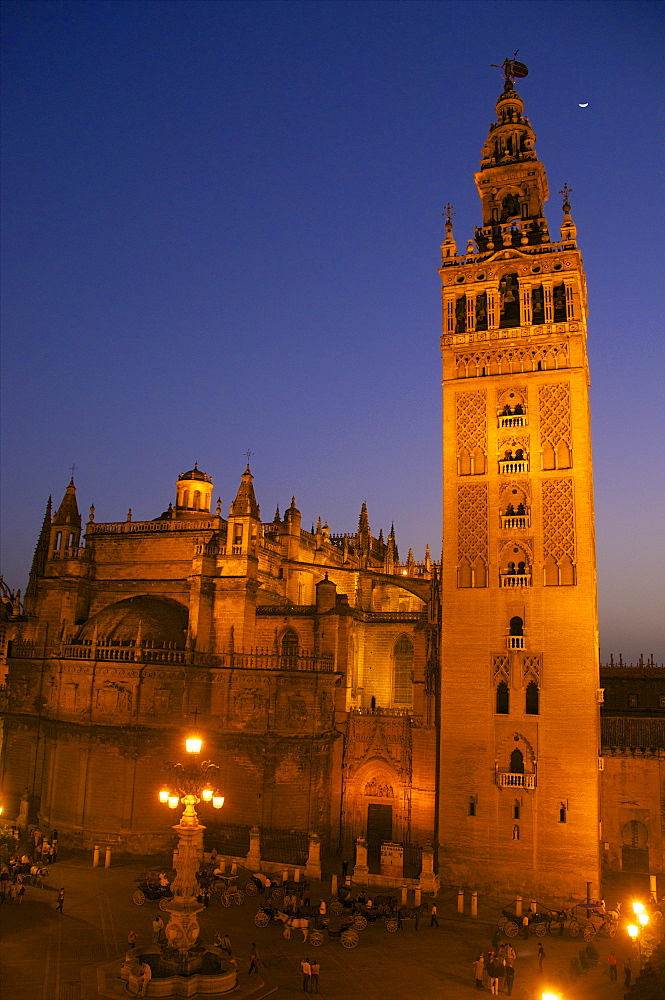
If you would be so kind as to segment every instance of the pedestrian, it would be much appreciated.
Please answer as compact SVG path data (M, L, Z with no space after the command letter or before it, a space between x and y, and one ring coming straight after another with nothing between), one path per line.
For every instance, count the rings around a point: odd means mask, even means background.
M160 940L161 932L163 931L164 925L162 918L158 915L156 915L152 922L152 944L158 944Z
M342 876L344 880L346 880L348 872L348 861L343 859L342 864Z
M230 958L232 951L230 939L226 933L221 937L221 947L228 955Z
M18 904L22 903L25 892L25 887L21 881L18 887L16 895Z
M437 908L435 903L432 903L431 912L430 926L436 926L438 929L439 925L437 915Z
M498 995L499 990L498 965L495 957L492 953L492 957L486 968L487 974L489 978L489 987L491 995Z
M252 943L252 948L250 958L250 965L248 970L248 974L254 973L258 974L259 970L258 966L259 962L258 950L256 943Z
M617 982L617 959L613 951L611 951L608 957L608 961L610 977L611 982Z
M311 978L312 974L311 965L307 956L301 962L301 968L303 976L303 984L302 986L303 992L310 992L311 986Z
M500 956L495 957L495 968L497 973L498 985L497 993L503 992L506 979L506 965L505 960Z
M311 992L318 994L319 990L319 978L320 966L319 962L315 960L315 961L311 963Z
M528 914L524 914L522 921L522 931L524 939L528 941L529 935L529 918Z
M625 960L624 964L624 968L625 980L624 985L626 989L630 988L632 975L632 961L629 955Z
M538 958L539 970L542 974L543 968L543 961L546 957L546 954L541 943L538 944L537 958Z
M506 986L506 992L507 996L511 996L512 992L515 975L515 971L514 966L507 961L505 969L506 976L505 980Z
M127 943L129 948L133 949L136 944L138 935L136 931L130 930L127 937Z
M311 895L309 886L308 884L305 888L303 895L303 906L308 909L311 904Z
M59 891L57 898L56 908L62 915L63 909L65 894L65 890L63 886Z
M150 965L144 961L141 965L141 970L140 977L142 981L141 996L145 995L147 990L148 985L152 978L152 970Z
M484 956L481 952L473 963L476 990L483 990L483 981L485 970L485 960Z

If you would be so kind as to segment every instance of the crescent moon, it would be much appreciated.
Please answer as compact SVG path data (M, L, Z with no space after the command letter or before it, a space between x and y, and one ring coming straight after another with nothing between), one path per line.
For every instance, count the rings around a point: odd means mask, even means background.
M579 103L579 107L581 108L585 108L589 106L589 102L585 103Z

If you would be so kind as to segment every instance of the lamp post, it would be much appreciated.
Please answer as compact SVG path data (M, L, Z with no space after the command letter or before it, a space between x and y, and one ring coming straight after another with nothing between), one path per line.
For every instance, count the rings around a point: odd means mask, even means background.
M171 887L173 897L161 905L171 915L165 930L168 946L163 960L173 964L181 974L187 975L197 970L201 963L201 955L193 953L198 940L200 930L197 916L203 907L198 901L198 885L196 877L202 852L204 826L199 823L196 808L200 801L211 802L214 808L221 809L225 798L220 795L215 783L220 768L209 761L199 761L203 741L190 736L185 742L187 757L186 763L169 763L170 781L159 791L159 800L174 811L180 803L185 807L178 824L173 827L178 835L178 847L175 865L176 875Z
M645 907L643 903L635 901L632 905L636 920L636 923L629 924L626 928L627 932L635 945L637 950L638 965L640 970L642 969L642 933L649 923L649 916L645 911Z

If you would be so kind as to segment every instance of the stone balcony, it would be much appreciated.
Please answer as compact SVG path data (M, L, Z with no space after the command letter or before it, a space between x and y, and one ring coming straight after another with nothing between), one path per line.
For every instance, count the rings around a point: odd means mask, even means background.
M531 587L531 574L516 574L502 573L500 576L500 584L501 588L516 588Z
M515 773L496 771L496 783L499 788L516 788L535 789L537 785L535 773Z

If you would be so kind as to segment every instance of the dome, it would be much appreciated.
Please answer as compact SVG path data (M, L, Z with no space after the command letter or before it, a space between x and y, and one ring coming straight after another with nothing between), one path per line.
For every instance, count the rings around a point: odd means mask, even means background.
M198 463L195 463L194 469L190 470L187 472L180 474L177 481L192 480L213 483L209 476L198 468Z
M137 596L114 603L94 614L81 628L75 641L79 643L92 640L96 633L97 641L126 642L136 640L140 627L141 639L159 645L167 644L183 650L185 643L185 637L188 624L188 610L181 604L171 599L146 596Z

